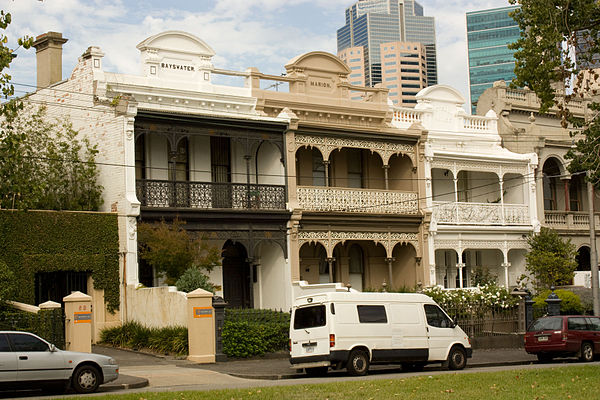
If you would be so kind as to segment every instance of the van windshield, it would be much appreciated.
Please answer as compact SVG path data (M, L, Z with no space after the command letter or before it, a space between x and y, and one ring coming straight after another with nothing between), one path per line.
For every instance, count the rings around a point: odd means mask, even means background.
M531 325L528 330L532 332L536 331L551 330L562 330L562 318L558 317L559 318L541 318L537 320Z
M316 305L307 307L299 308L295 310L294 319L294 329L301 329L312 328L316 327L325 326L326 322L326 310L324 305Z

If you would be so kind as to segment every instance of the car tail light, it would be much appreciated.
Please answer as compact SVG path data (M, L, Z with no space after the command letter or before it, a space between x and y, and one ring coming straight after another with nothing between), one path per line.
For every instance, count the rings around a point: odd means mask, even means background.
M568 336L566 332L564 333L562 333L562 341L567 341L567 336ZM560 330L559 333L560 335Z
M292 350L292 341L293 340L289 339L288 344L288 348L291 353Z
M335 334L330 334L329 337L329 344L330 348L336 347L335 346Z

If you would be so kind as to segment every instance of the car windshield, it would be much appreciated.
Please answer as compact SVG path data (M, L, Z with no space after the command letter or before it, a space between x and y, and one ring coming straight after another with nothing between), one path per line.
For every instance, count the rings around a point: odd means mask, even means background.
M562 318L540 318L533 323L529 328L528 331L533 331L554 330L562 330Z
M325 305L315 305L317 306L312 306L300 308L296 309L294 316L294 329L302 329L318 327L325 325L326 318L325 313L326 315Z

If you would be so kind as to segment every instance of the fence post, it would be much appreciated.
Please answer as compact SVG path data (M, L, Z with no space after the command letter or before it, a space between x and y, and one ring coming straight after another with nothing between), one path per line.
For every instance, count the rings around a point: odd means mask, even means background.
M212 304L212 293L202 289L197 289L187 294L188 336L189 351L188 360L199 363L215 363L215 325L214 310Z
M65 313L66 317L65 330L65 346L66 350L91 353L92 331L92 319L91 296L85 294L81 292L77 291L63 298L65 305Z
M223 353L222 332L225 316L225 307L228 305L221 296L213 296L212 300L212 304L215 311L215 344L216 342L215 351L215 358L217 362L227 361L227 356Z
M61 349L65 348L65 322L61 304L53 301L49 301L39 304L40 311L38 313L43 321L46 322L44 329L49 331L44 333L47 335L46 339L52 343L57 347Z
M556 287L552 286L551 287L551 292L548 297L545 301L547 303L548 307L547 306L549 316L555 316L560 315L560 304L562 301L556 294L554 291Z
M526 331L530 321L528 319L528 311L527 307L528 307L527 301L530 297L528 292L524 290L516 288L510 293L515 296L519 296L518 311L518 315L517 319L518 321L518 326L517 328L519 332L524 332ZM531 318L532 316L532 306L531 308Z

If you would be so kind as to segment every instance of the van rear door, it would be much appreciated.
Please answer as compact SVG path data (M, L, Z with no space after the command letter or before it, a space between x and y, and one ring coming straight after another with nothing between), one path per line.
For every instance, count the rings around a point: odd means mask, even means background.
M291 357L294 358L329 354L329 329L327 325L327 312L325 304L316 304L312 305L304 306L295 309L290 333L291 341Z

